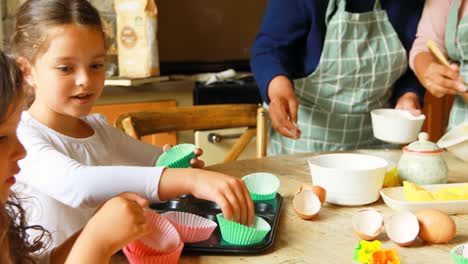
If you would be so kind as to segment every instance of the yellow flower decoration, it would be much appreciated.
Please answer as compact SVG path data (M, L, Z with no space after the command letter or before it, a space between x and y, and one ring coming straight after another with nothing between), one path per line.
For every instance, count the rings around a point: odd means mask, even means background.
M359 245L358 248L357 256L357 260L362 263L368 263L368 261L372 253L381 249L381 243L379 240L375 240L371 242L364 240L362 240Z

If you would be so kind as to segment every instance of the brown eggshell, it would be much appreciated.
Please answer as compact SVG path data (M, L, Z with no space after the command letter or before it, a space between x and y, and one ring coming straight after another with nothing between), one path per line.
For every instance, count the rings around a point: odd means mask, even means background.
M447 214L441 211L434 209L425 209L420 211L416 215L420 226L419 237L425 241L431 243L439 244L446 243L455 237L456 233L456 225L452 218Z
M321 207L321 203L319 199L315 193L312 190L306 189L299 192L294 195L293 204L293 208L297 215L306 220L311 219L315 217L319 211Z
M375 209L369 208L358 211L358 213L353 216L352 221L352 226L353 230L361 239L368 240L374 240L378 236L379 236L382 231L384 224L384 220L382 216Z
M318 185L313 185L305 183L306 184L302 184L296 192L296 194L302 191L303 190L312 190L317 196L322 204L325 202L326 198L326 190L320 186Z

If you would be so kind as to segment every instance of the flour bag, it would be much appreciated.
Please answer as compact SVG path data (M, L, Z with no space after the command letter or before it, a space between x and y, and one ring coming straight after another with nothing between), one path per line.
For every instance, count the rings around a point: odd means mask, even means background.
M143 78L143 77L156 76L160 74L157 35L157 7L154 0L114 0L117 20L117 34L118 56L119 75L122 77Z

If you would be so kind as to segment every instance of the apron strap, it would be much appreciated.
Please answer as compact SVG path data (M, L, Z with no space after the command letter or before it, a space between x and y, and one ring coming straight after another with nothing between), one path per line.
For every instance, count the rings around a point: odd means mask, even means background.
M346 0L329 0L328 3L326 14L326 18L325 22L327 26L332 17L335 13L336 10L343 12L345 11L346 4ZM338 5L338 9L336 8Z
M374 11L379 10L383 9L382 8L381 5L381 1L380 0L376 0L374 6Z
M450 9L448 17L446 26L445 39L445 43L449 57L454 60L459 61L460 61L460 54L457 48L456 44L456 40L458 21L458 15L460 3L460 0L454 0Z
M343 11L344 13L346 6L346 0L329 0L326 13L326 18L325 22L327 26L330 20L336 9L336 6L338 6L338 11ZM380 0L375 0L374 6L373 9L374 11L382 9Z

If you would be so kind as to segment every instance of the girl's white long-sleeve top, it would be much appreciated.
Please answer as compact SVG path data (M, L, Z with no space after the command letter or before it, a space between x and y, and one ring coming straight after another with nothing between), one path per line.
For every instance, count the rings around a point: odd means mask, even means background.
M102 116L97 114L88 115L82 119L94 129L94 134L87 138L73 138L59 133L51 129L32 117L28 112L23 112L18 129L18 136L27 151L26 157L19 162L21 172L16 176L17 184L12 188L19 196L24 197L23 204L28 215L28 225L40 225L52 233L52 246L58 245L85 225L99 205L111 198L127 191L139 193L151 201L158 201L158 189L160 177L164 168L154 166L155 162L161 153L162 149L134 139L108 124Z

